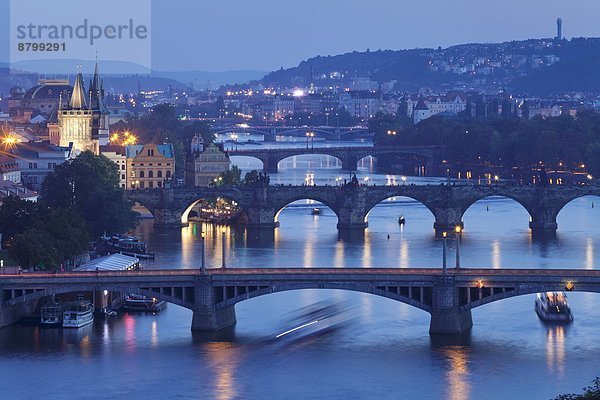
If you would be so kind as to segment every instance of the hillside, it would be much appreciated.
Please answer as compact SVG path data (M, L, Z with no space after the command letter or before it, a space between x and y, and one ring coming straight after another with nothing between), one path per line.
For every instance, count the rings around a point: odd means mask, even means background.
M315 84L322 86L349 82L353 77L367 77L380 83L394 81L396 90L413 91L423 87L439 89L469 89L494 90L505 88L517 92L525 92L533 94L546 94L573 91L587 91L600 92L600 38L577 38L569 40L537 39L490 44L467 44L435 49L387 50L356 52L333 56L318 56L301 62L297 67L275 71L265 76L262 81L265 85L281 87L306 86L310 84L311 70Z

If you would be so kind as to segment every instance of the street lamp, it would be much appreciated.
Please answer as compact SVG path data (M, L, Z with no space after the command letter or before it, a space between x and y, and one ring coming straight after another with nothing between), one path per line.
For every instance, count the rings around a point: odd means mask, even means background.
M369 177L367 176L365 177L364 178L365 185L368 185Z
M442 234L443 238L443 274L446 275L447 267L447 232L444 231Z
M306 146L307 150L309 147L309 139L311 143L311 147L314 148L314 140L315 132L311 131L307 131L309 132L306 132L307 141Z
M461 232L462 230L460 225L457 225L455 228L456 249L456 270L460 269L460 246Z
M202 273L205 273L206 271L205 260L205 236L203 231L201 234L201 269Z
M406 185L407 177L405 176L401 176L401 180L403 181L403 185Z
M498 175L494 175L495 184L497 185L498 183L499 177Z

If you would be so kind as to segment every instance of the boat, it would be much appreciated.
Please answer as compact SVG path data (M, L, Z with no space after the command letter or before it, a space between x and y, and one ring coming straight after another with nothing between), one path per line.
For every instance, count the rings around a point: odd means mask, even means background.
M275 341L293 342L313 338L333 332L345 326L352 317L350 313L351 308L342 303L334 303L324 301L303 308L298 311L296 316L289 321L283 331L275 336Z
M570 322L573 320L573 316L567 301L566 293L562 292L546 292L542 293L538 293L535 302L535 310L541 320L547 322Z
M101 243L97 246L99 250L111 253L118 253L142 259L154 259L154 253L147 251L146 243L134 236L122 235L117 235L111 236L103 235L101 238Z
M126 298L122 306L123 309L129 311L156 312L160 311L166 303L157 299L152 297L152 298L141 295L135 294L129 294Z
M50 302L43 305L40 310L40 322L42 326L60 326L63 321L63 307L58 303L54 302Z
M321 215L322 211L322 209L317 207L316 207L312 209L311 214L314 215Z
M93 305L88 300L79 299L77 301L65 304L64 308L62 324L63 328L79 328L92 323L94 319L93 312Z
M403 215L401 215L398 220L398 222L400 225L404 225L405 223L405 219Z

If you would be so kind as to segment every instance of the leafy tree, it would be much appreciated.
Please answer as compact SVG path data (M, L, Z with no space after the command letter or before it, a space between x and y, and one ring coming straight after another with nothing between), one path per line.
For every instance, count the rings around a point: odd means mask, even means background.
M222 185L235 186L239 185L241 182L241 169L234 164L230 169L219 174L213 184L218 186Z
M248 186L253 186L257 184L259 178L259 174L257 170L253 170L246 173L244 179L244 184Z
M40 207L38 203L19 199L18 197L10 196L3 200L2 206L0 208L0 231L2 234L2 240L5 244L11 242L15 235L22 233L29 228L33 226L35 222L39 217L40 211Z
M131 209L131 203L125 199L123 189L119 187L119 179L116 165L104 156L97 156L87 150L74 159L55 168L53 172L47 176L42 185L41 196L44 202L51 208L63 208L79 212L88 226L90 234L95 238L103 233L124 232L134 227L136 222L136 214Z
M16 236L10 250L11 255L19 261L23 266L44 269L52 269L69 260L85 252L89 241L88 227L77 212L64 209L56 210L45 210L43 218L39 218L34 225Z
M556 396L555 400L600 400L600 377L596 377L593 381L591 385L583 389L584 391L582 395L576 394L567 394Z

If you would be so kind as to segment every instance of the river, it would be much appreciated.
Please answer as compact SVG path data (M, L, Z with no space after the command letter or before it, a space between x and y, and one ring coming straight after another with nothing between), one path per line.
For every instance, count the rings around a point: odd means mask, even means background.
M568 293L575 320L568 326L545 326L533 312L534 294L491 303L473 310L474 327L467 336L445 340L428 335L429 315L413 307L371 295L331 290L306 290L268 295L236 304L238 322L234 328L217 335L201 335L190 332L191 311L172 305L156 315L123 314L76 331L16 325L0 330L2 397L7 399L122 398L132 399L193 398L220 399L472 399L549 399L561 393L579 391L600 373L600 345L597 328L600 317L600 295L589 293ZM362 237L338 237L335 214L325 207L321 215L311 215L312 202L301 201L285 208L279 216L280 226L272 237L254 237L239 230L196 224L179 229L153 229L151 220L143 220L136 231L157 254L156 261L144 263L147 269L178 268L200 268L200 232L207 232L207 265L217 267L221 264L221 232L225 231L228 267L441 267L442 242L433 239L433 215L423 206L407 198L395 198L376 207L368 217L369 226ZM532 240L528 227L528 214L517 202L504 198L489 198L476 203L466 212L461 254L461 266L497 268L597 268L600 257L600 206L598 199L585 197L569 203L559 214L557 237L543 241ZM343 304L352 318L329 334L298 336L296 340L276 340L275 336L291 328L299 309L319 302ZM307 178L321 184L335 184L335 177L346 177L335 160L322 156L302 156L282 161L279 173L271 176L271 183L303 183ZM381 185L394 180L401 185L401 178L374 173L371 160L363 161L358 177ZM261 167L259 161L242 158L233 160L245 170ZM430 178L407 177L407 184L437 182ZM450 241L449 264L453 266L454 246ZM407 223L400 227L396 221L402 213Z

